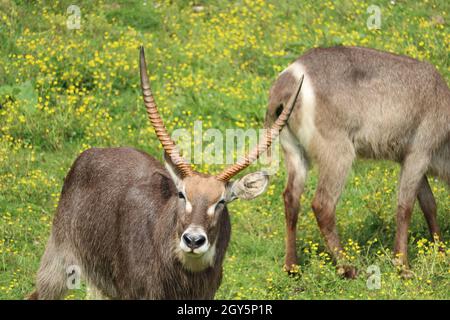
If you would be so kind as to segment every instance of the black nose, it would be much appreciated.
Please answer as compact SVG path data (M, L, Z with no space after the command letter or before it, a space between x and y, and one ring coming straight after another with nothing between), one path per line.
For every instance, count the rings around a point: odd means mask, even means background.
M206 237L201 234L196 234L184 233L182 237L184 242L189 248L194 249L201 247L206 241Z

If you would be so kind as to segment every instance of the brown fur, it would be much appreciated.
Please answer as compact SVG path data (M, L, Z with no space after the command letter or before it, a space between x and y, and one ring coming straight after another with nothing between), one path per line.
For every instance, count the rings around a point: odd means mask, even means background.
M400 255L402 264L407 265L407 231L414 202L418 198L431 232L439 236L439 230L436 219L436 204L425 175L434 174L450 185L450 90L443 79L432 65L411 58L366 48L352 47L336 47L323 49L312 49L299 58L295 63L302 66L306 82L310 82L314 95L314 134L308 146L299 140L305 100L299 99L288 124L282 133L281 140L285 156L288 175L287 185L284 194L287 230L286 267L289 271L296 262L295 235L300 196L303 191L309 161L314 161L319 166L319 181L312 207L327 245L338 261L342 249L336 229L335 214L336 205L345 183L346 177L356 156L375 159L386 159L399 162L402 166L399 188L397 218L397 232L395 252ZM288 68L279 77L271 88L269 105L266 115L266 127L276 119L277 110L286 103L295 88L296 78ZM351 277L357 274L346 269L345 274Z
M81 154L72 167L65 180L49 243L42 259L37 279L37 290L29 297L35 299L60 299L66 292L66 268L70 265L81 266L83 278L106 297L116 299L212 299L221 281L223 259L230 237L230 221L226 207L209 222L214 228L205 227L210 242L216 245L213 265L195 273L185 268L177 256L176 251L185 219L192 220L204 216L203 207L208 201L195 201L193 214L185 216L184 206L178 197L176 188L167 170L157 161L145 153L129 148L89 149ZM207 177L196 177L202 185L213 182ZM201 218L198 223L205 226Z

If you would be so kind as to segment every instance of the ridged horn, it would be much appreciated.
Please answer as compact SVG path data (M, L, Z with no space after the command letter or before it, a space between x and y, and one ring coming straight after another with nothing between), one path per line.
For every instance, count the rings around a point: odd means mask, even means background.
M143 45L140 48L140 72L141 86L144 103L151 123L155 130L157 136L160 141L162 146L166 153L170 158L172 162L176 167L183 178L187 176L193 176L194 172L191 166L180 154L178 149L168 133L166 128L160 115L151 90L148 76L144 50Z

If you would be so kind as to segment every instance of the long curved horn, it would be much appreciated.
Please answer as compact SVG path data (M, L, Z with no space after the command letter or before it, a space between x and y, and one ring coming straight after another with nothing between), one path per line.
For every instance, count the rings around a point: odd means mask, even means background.
M155 130L156 134L168 156L179 171L183 179L185 176L192 176L194 172L191 166L180 154L174 142L169 135L161 117L159 113L150 86L149 80L148 76L143 45L140 48L140 71L141 87L144 101L150 121Z
M216 179L220 180L225 182L230 180L234 176L247 167L253 162L270 147L272 142L279 134L287 122L299 95L303 82L304 76L302 75L295 95L291 105L283 109L283 110L275 122L268 131L266 129L266 134L263 141L258 144L255 148L242 159L237 162L226 169L216 176Z

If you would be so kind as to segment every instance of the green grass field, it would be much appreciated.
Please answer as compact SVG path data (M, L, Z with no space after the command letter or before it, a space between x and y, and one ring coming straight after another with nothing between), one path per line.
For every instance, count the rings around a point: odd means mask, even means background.
M139 44L145 44L153 88L168 129L183 128L191 129L195 120L203 120L204 128L261 128L263 123L269 88L281 70L307 49L318 46L361 45L407 55L433 63L448 82L450 78L449 2L445 0L407 1L306 1L280 0L202 1L203 11L194 10L192 1L50 1L0 0L0 299L21 299L33 290L35 276L50 230L64 176L79 153L92 146L133 146L161 159L162 151L147 118L140 96L137 64ZM402 281L391 261L395 227L396 187L399 168L395 163L358 161L354 166L337 210L338 227L349 260L360 269L357 280L344 280L337 275L324 246L310 206L316 185L317 171L313 168L310 173L298 225L299 270L297 276L289 277L282 270L284 255L284 215L282 197L286 175L283 167L274 177L266 194L251 202L234 202L228 207L232 214L232 239L224 266L224 280L215 298L226 299L450 299L449 243L450 239L450 197L448 188L436 180L430 181L439 206L438 217L448 254L439 253L435 245L431 244L422 212L416 206L410 230L410 260L415 277ZM366 8L376 3L381 10L381 28L369 31L366 22L370 15ZM380 268L381 289L368 290L366 270L371 264ZM68 29L66 24L71 14L66 11L70 4L77 4L81 11L80 30ZM70 292L68 299L84 299L84 289ZM203 169L217 173L222 167L204 165Z

